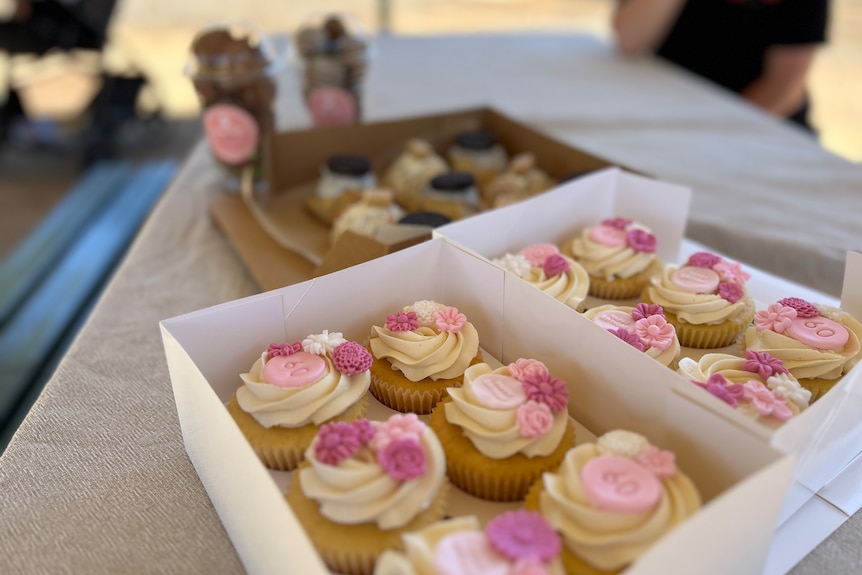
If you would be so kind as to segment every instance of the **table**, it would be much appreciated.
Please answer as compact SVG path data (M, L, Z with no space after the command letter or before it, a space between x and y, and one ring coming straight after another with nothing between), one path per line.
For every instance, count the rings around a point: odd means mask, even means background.
M238 573L244 570L185 452L158 327L159 320L256 293L258 289L224 237L207 217L207 197L220 192L218 175L203 143L197 146L154 210L92 315L0 460L0 571L7 573ZM591 36L525 35L381 38L368 82L367 119L372 120L488 105L586 151L694 189L688 236L758 267L837 295L840 290L845 249L862 249L862 169L822 150L811 137L655 60L620 61L609 47ZM795 575L855 572L862 537L862 514L855 515L792 571ZM301 126L307 122L291 77L284 78L288 93L279 101L284 126Z

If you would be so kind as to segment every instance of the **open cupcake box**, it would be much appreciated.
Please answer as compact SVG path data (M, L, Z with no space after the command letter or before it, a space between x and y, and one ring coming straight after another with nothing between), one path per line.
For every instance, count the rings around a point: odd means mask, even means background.
M624 572L631 574L696 573L700 574L783 573L862 506L862 418L862 371L857 367L811 407L775 430L753 422L565 306L487 261L537 242L561 243L580 228L607 217L626 216L648 225L657 236L662 260L677 264L702 247L684 238L690 190L610 167L578 178L530 200L437 228L433 239L335 273L162 321L160 325L186 449L248 573L281 573L289 564L292 572L314 575L328 573L282 496L291 474L265 470L224 407L245 372L268 343L292 340L327 329L359 342L390 312L425 298L456 306L476 325L484 352L504 364L521 357L538 358L569 385L571 415L579 424L577 441L586 441L618 427L642 433L655 445L675 451L679 467L691 476L704 498L704 507L658 542ZM753 277L747 285L760 308L790 295L837 306L834 298L747 266ZM862 318L862 294L848 288L862 282L862 254L848 253L842 307ZM455 494L450 505L451 514L478 514L482 520L513 506ZM389 411L372 399L368 417L385 418Z

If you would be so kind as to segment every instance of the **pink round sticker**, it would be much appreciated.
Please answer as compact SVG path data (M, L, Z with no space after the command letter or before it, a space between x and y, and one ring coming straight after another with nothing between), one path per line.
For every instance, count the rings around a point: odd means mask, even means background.
M684 291L703 294L708 293L714 293L718 287L720 280L719 274L712 269L692 266L678 268L673 274L672 280L675 285Z
M279 387L303 387L318 380L325 371L326 363L322 357L302 351L300 351L289 355L272 357L263 367L263 377L266 382Z
M509 575L512 567L507 559L493 549L484 533L477 531L466 531L452 534L444 537L438 542L434 557L434 565L436 572L448 575Z
M630 313L619 310L607 310L599 313L593 318L593 322L605 329L616 330L620 328L624 328L630 331L634 331L635 321Z
M471 384L472 391L478 401L483 405L492 409L510 409L522 405L526 400L526 394L520 381L512 377L493 373L488 373L476 377Z
M642 513L650 510L657 504L661 496L662 488L660 481L649 471L629 458L618 456L600 456L591 460L582 468L581 478L585 494L596 508L621 513Z
M259 127L253 116L244 109L228 104L218 104L208 108L203 115L203 124L205 133L211 149L216 158L227 164L232 165L240 164L250 159L258 146L259 136Z
M613 247L622 246L626 244L627 231L604 225L598 225L590 229L589 236L591 240L598 244Z
M333 126L351 124L357 122L357 102L351 93L343 89L330 86L325 86L314 89L309 93L307 101L312 120L315 126Z
M791 322L784 333L790 337L814 349L827 350L836 350L842 348L847 342L849 338L849 332L844 326L828 318L818 316L806 318L796 317Z

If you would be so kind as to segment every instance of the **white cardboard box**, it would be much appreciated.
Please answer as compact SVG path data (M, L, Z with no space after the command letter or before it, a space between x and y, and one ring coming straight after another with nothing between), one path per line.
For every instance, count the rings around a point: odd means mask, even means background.
M735 574L762 574L795 460L679 392L665 368L639 353L620 361L622 349L613 338L596 337L593 323L573 320L575 312L480 258L438 238L390 255L309 281L166 320L160 323L186 449L246 569L251 573L281 573L288 564L292 572L314 575L327 573L282 496L284 477L263 468L222 405L240 383L239 376L268 344L327 329L342 331L347 338L362 341L374 323L394 309L421 299L434 299L460 308L477 327L483 349L503 363L530 356L544 361L553 373L567 381L570 389L570 414L595 435L621 426L644 434L656 445L675 451L679 466L691 476L704 495L705 506L655 545L625 572L632 574L664 573ZM474 511L467 505L457 506L465 512Z

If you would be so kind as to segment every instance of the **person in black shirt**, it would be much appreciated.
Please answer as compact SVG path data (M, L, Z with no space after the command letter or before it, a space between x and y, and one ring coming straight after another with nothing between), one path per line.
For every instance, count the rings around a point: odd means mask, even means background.
M619 0L613 16L613 27L619 52L627 56L652 53L708 79L776 115L787 118L810 130L808 119L809 98L805 83L818 46L826 41L828 13L828 0Z

